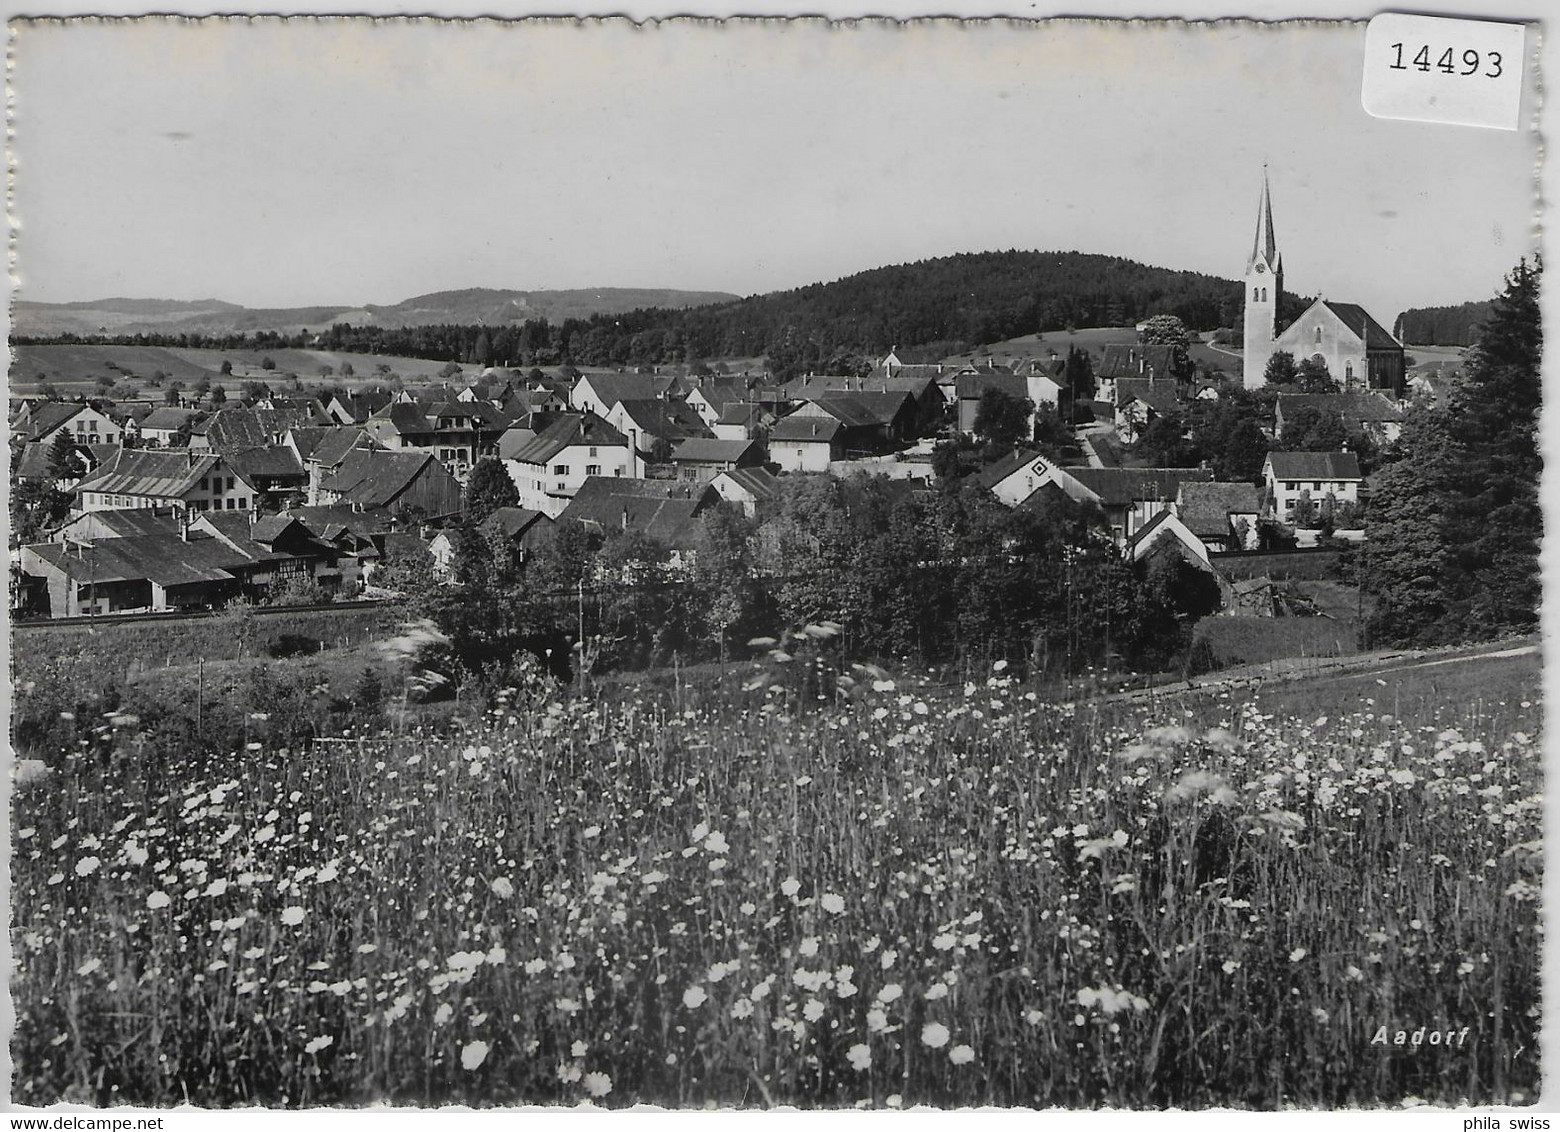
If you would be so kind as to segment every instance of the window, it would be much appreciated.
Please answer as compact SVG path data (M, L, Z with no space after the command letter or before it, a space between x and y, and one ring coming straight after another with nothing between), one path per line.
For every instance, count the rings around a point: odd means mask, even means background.
M568 465L564 464L554 465L553 472L553 476L567 476L569 473Z
M235 476L228 476L226 479L226 488L230 491L235 488Z
M1314 330L1314 342L1320 344L1322 340L1322 328L1318 325Z
M239 497L237 501L238 507L240 509L248 509L248 501L247 497Z
M226 509L231 510L236 509L236 504L237 500L235 498L229 497L226 502Z
M208 479L204 476L199 482L199 490L203 492L208 491Z
M601 466L598 464L591 464L586 466L586 476L599 476L601 473Z
M594 458L598 457L598 450L596 446L591 446L588 453L589 457Z
M1284 482L1284 489L1287 491L1295 491L1298 487L1297 483L1293 482Z
M1312 491L1318 492L1321 490L1322 486L1320 482L1312 482Z

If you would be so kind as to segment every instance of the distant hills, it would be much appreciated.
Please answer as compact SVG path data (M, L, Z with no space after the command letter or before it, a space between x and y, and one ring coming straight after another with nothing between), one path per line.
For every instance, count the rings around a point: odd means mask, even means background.
M672 309L733 301L738 297L729 293L640 288L613 288L531 291L473 288L420 295L392 305L334 306L258 309L212 299L192 301L118 298L66 303L16 302L13 309L13 334L21 337L171 335L215 336L267 332L285 335L322 331L338 323L393 329L430 325L516 325L541 318L551 322L616 314L649 307Z

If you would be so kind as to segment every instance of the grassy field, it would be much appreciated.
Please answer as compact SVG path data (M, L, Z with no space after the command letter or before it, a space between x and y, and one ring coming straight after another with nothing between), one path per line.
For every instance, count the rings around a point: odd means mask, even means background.
M208 368L181 355L191 352L144 346L51 345L15 345L8 379L13 390L33 391L41 381L49 381L64 392L88 392L102 376L124 381L129 388L138 389L159 370L188 385L204 377L216 379L220 358Z
M796 1105L1319 1106L1531 1102L1537 1093L1539 753L1536 662L1529 656L1490 683L1450 687L1482 666L1449 666L1373 695L1281 709L1263 693L1202 691L1142 705L1046 703L998 670L963 687L933 689L871 673L838 702L805 711L784 679L756 681L743 700L681 707L625 689L611 700L567 699L532 684L459 738L407 734L315 751L190 751L169 761L137 758L137 720L103 720L104 739L64 758L54 775L18 787L13 804L14 1100L269 1105L390 1102ZM1378 1028L1468 1031L1459 1048L1372 1045Z

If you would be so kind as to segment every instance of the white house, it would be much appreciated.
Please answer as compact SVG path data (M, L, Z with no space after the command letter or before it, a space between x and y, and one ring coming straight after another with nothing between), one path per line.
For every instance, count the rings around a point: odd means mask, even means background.
M518 505L557 518L588 477L631 477L634 465L632 449L626 437L595 413L568 413L514 450L513 456L501 460L516 487L519 497Z
M191 453L181 450L121 450L115 459L81 481L76 488L76 509L82 511L173 506L189 511L254 510L256 492L254 486L222 456L210 453Z
M1329 494L1339 503L1358 503L1363 478L1356 455L1351 452L1270 452L1263 464L1263 477L1272 496L1275 513L1287 520L1292 518L1295 505L1303 496L1319 506Z
M805 472L828 472L830 463L843 457L843 445L840 437L843 427L840 421L831 417L806 416L794 414L777 422L771 431L769 442L770 460L784 471Z

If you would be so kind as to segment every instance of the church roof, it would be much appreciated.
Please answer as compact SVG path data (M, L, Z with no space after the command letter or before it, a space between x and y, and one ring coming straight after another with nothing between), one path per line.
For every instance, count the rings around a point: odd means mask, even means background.
M1348 328L1360 337L1367 347L1384 347L1402 349L1402 344L1363 308L1357 304L1336 302L1322 299L1323 304L1346 324Z

